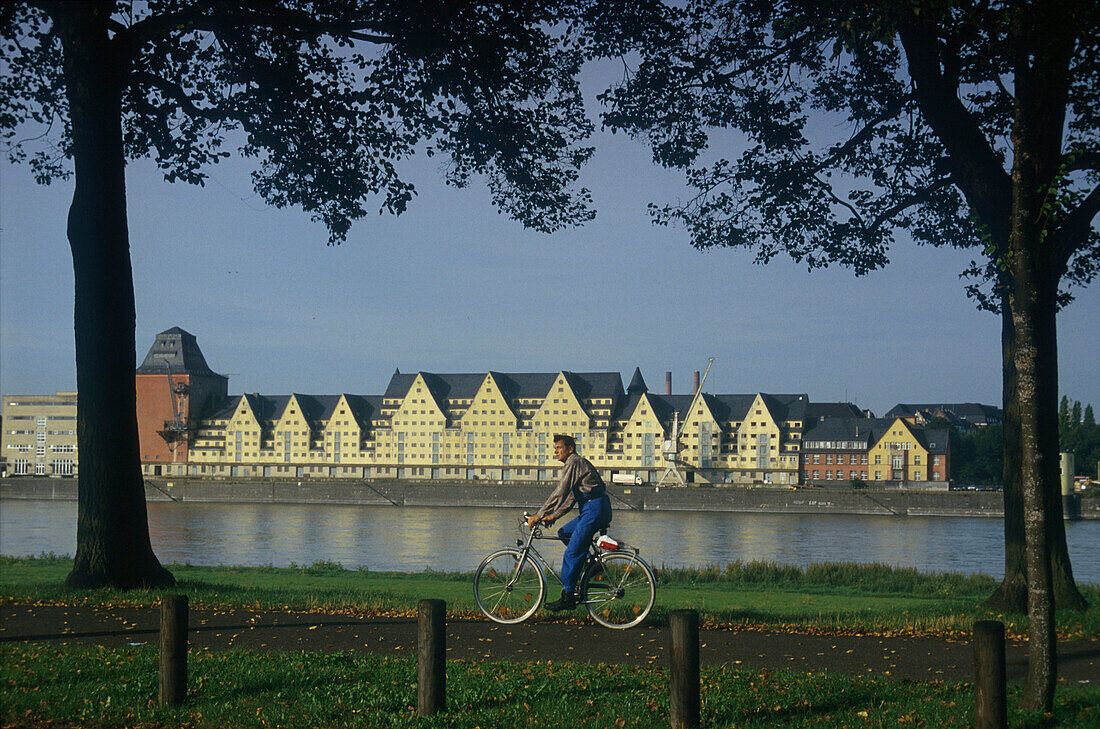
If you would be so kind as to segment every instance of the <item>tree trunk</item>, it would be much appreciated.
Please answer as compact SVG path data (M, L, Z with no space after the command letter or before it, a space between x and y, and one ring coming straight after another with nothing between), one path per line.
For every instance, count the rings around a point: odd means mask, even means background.
M1004 578L994 593L986 600L985 605L991 608L1010 612L1023 613L1027 608L1027 586L1025 556L1024 515L1020 460L1020 428L1015 359L1015 335L1007 293L1001 297L1002 343L1002 378L1004 415L1003 430L1003 453L1004 459L1002 476L1004 508L1005 562Z
M62 40L75 163L75 191L67 222L75 276L75 335L78 396L77 437L79 455L77 549L75 564L65 584L75 587L128 587L174 585L173 575L162 567L151 549L138 443L135 384L135 302L127 232L121 116L122 62L109 40L106 23L112 3L59 3L53 13L55 26Z
M1009 612L1025 613L1027 609L1027 578L1025 554L1024 511L1021 476L1020 416L1017 395L1015 352L1015 334L1008 300L1006 296L1002 300L1002 350L1004 421L1003 425L1004 441L1003 496L1004 500L1005 568L1004 578L996 590L984 603L988 608ZM1082 610L1087 607L1087 602L1076 586L1068 553L1060 490L1056 485L1043 489L1047 502L1048 547L1050 554L1053 590L1056 608Z
M1018 400L1020 408L1021 455L1028 600L1028 671L1020 707L1031 710L1051 711L1057 675L1053 593L1048 520L1060 515L1051 514L1045 491L1058 483L1056 403L1057 392L1055 314L1055 298L1052 292L1042 292L1033 283L1035 277L1023 272L1029 265L1014 262L1017 295L1013 303L1013 315L1017 338L1016 363L1018 375Z
M1012 9L1010 33L1014 47L1015 116L1011 135L1013 148L1012 189L1012 222L1007 263L1013 275L1009 301L1014 326L1016 378L1020 425L1021 466L1028 591L1028 671L1019 706L1026 710L1049 712L1052 708L1057 676L1051 549L1052 518L1062 519L1061 510L1052 510L1048 491L1059 489L1057 350L1056 321L1058 286L1066 264L1058 262L1051 249L1050 232L1054 224L1058 166L1060 162L1069 61L1073 46L1070 16L1060 7L1054 10L1022 4Z

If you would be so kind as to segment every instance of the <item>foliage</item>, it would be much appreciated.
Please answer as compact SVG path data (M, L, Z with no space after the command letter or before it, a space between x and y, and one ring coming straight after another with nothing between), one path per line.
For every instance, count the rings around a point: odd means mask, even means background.
M886 264L891 243L903 231L919 244L971 248L981 252L965 273L975 280L968 289L984 308L997 309L1000 298L981 286L998 280L1009 223L1009 142L1015 117L1011 81L1015 4L852 2L694 0L681 7L653 9L650 15L631 16L617 28L621 43L633 42L641 58L622 83L603 94L605 125L647 139L658 164L685 169L696 194L684 202L650 207L658 224L683 224L696 248L741 247L753 249L762 264L783 253L812 269L837 263L862 274ZM1098 15L1094 6L1076 18L1079 33L1069 73L1064 165L1047 224L1082 204L1085 222L1095 214L1096 194L1085 200L1090 185L1100 181L1100 126L1095 79ZM1086 226L1065 271L1066 284L1086 285L1100 268L1100 232Z
M951 431L951 447L952 479L958 484L1001 484L1003 471L1003 427L997 423L965 432ZM1092 406L1088 405L1082 410L1080 402L1073 403L1063 396L1059 410L1059 446L1062 451L1069 451L1075 454L1076 474L1096 478L1100 457L1100 427L1094 421L1090 423L1088 416Z
M229 156L228 145L255 162L254 183L263 199L276 207L298 205L328 227L333 243L344 238L352 221L364 217L368 199L378 199L381 212L402 213L415 195L415 188L401 177L400 162L419 150L447 156L447 182L464 187L477 172L485 173L495 204L528 227L549 231L590 218L588 191L576 188L577 171L592 151L581 144L591 131L575 81L582 58L564 35L551 35L567 5L558 3L438 4L282 0L273 4L158 1L110 7L111 49L119 58L125 155L130 159L153 157L167 180L203 184L210 166ZM73 134L67 96L70 84L55 7L48 3L5 3L0 30L4 45L5 72L0 78L0 135L13 162L28 162L40 183L70 177Z
M189 661L189 698L183 707L156 707L156 652L152 647L110 649L28 644L7 647L0 673L0 710L5 724L32 721L94 726L295 727L340 726L363 727L655 727L668 726L669 679L667 669L607 665L449 661L447 668L448 712L422 719L416 715L416 660L370 655L233 651L194 653ZM903 682L891 678L744 670L727 667L704 667L701 672L701 718L705 726L772 727L889 727L906 726L969 727L973 692L967 684ZM1082 687L1062 695L1048 721L1059 726L1087 726L1094 721L1100 688ZM1018 713L1010 688L1010 725L1042 726L1041 717Z
M1083 410L1079 401L1074 401L1071 406L1067 397L1063 396L1059 413L1059 441L1061 450L1074 452L1076 475L1085 475L1092 479L1100 479L1100 426L1096 423L1092 405L1088 403Z
M992 424L963 433L951 430L951 455L952 479L959 484L998 485L1003 483L1003 426L999 424Z

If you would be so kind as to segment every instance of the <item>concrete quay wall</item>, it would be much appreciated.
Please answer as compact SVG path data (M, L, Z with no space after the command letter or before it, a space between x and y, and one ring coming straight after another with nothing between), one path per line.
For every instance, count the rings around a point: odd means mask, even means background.
M784 513L825 513L869 515L1003 517L1003 501L1000 492L953 491L849 490L801 489L794 490L724 487L665 487L612 485L610 489L613 508L652 511L706 511ZM545 484L505 484L481 482L431 482L339 480L291 480L265 481L242 479L212 480L190 479L146 479L146 498L151 501L250 503L331 504L417 506L461 506L535 509L544 501L551 487ZM0 498L24 499L77 500L75 479L34 478L0 478ZM1100 519L1100 498L1080 499L1081 518Z

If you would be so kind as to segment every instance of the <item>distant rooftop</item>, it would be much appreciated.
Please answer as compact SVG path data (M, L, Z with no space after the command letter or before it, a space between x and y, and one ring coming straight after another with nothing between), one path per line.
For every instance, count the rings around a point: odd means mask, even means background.
M169 374L180 375L185 374L196 375L219 376L210 369L197 343L195 336L178 327L174 327L157 335L154 343L140 366L136 370L136 374Z

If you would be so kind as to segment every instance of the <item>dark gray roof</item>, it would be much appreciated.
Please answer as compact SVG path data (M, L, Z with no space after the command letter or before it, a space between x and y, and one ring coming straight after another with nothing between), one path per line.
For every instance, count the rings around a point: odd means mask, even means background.
M948 411L956 416L976 425L1003 422L1003 411L999 408L991 405L969 402L962 403L923 403L919 404L907 403L898 403L886 413L886 417L908 417L920 412L927 412L933 415L938 410Z
M167 374L180 375L185 374L205 376L218 376L208 366L194 336L179 327L174 327L157 335L153 344L142 363L136 370L136 374Z
M820 441L858 441L869 446L878 440L894 421L893 419L877 419L861 417L815 419L808 421L802 436L802 451L822 450L809 445Z
M648 391L648 388L640 371L640 367L636 367L626 391L628 393L644 393Z
M847 402L811 402L807 404L806 417L807 420L813 419L830 418L865 418L866 414L859 408L855 404Z
M944 429L928 430L920 428L912 428L915 436L922 445L931 453L947 453L949 446L949 431Z
M501 389L503 396L508 400L545 398L559 373L507 373L492 371L486 373L442 373L420 372L429 389L437 399L473 399L487 374L491 374ZM579 373L566 371L565 376L571 387L581 400L589 398L619 398L623 393L621 374L615 372ZM403 399L415 380L416 374L394 373L383 395L388 399Z

